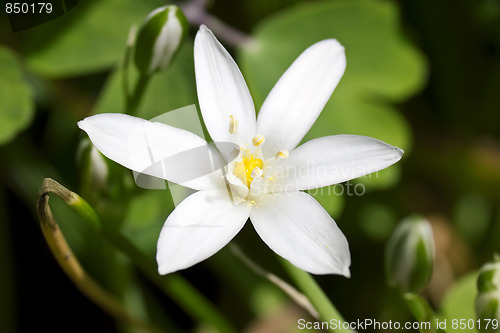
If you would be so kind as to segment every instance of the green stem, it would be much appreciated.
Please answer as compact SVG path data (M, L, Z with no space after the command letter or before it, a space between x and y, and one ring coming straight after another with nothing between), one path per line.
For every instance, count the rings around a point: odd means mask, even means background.
M151 75L141 73L137 81L133 94L127 99L126 110L126 114L133 115L135 114L139 106L151 78Z
M339 312L324 293L312 276L308 273L294 266L286 260L280 258L283 266L292 279L303 293L307 296L317 311L321 319L328 322L335 319L338 322L345 322L345 320ZM350 333L353 333L353 330L340 328L336 330L331 329L330 331Z
M92 230L101 235L112 245L127 256L145 275L163 291L178 303L192 318L209 323L219 332L226 333L231 333L236 332L231 323L218 311L216 307L184 279L180 275L172 274L165 276L160 276L157 271L156 263L138 249L122 235L113 230L111 230L101 223L98 216L90 205L89 205L80 197L55 181L48 178L44 180L40 193L45 195L50 192L55 193L65 201L83 220Z
M247 257L239 247L233 243L229 245L230 249L234 256L235 256L252 271L257 275L263 277L283 291L286 294L298 305L308 312L315 320L319 319L319 316L316 310L307 297L301 293L289 284L284 281L277 276L265 270L254 262L248 257Z
M82 213L81 206L77 199L76 195L50 179L46 179L43 183L37 203L37 213L40 220L40 225L44 236L49 247L58 263L79 290L110 315L115 318L133 325L147 332L154 333L160 333L161 331L137 318L132 314L112 295L98 284L84 269L74 255L58 225L53 215L49 205L49 193L54 193L63 199L70 207L75 208L77 212ZM88 218L92 214L82 214Z
M129 74L130 64L132 61L133 50L137 31L137 26L132 26L129 32L125 53L122 66L122 84L126 107L125 113L131 115L135 114L140 104L142 99L150 80L151 76L150 74L141 73L136 83L134 90L132 94L130 94L129 89Z
M445 331L436 327L437 317L432 308L428 303L423 297L416 293L403 293L402 296L407 306L417 321L421 323L430 323L430 329L426 329L423 324L421 327L420 332L425 333L445 333Z

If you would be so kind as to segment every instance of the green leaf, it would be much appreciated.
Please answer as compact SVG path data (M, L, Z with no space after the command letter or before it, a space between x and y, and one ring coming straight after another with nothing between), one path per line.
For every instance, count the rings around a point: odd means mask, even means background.
M381 96L396 101L403 100L422 86L424 75L424 66L421 55L401 37L398 24L400 14L391 2L362 0L340 0L336 1L311 4L303 4L282 13L260 24L256 29L254 35L256 43L242 50L241 54L249 80L249 84L254 88L257 99L261 102L284 71L302 51L314 43L324 39L335 38L346 48L347 62L347 69L340 86L349 86L349 91L363 94L366 96L353 96L367 99Z
M425 64L421 55L401 35L398 10L392 2L360 0L339 0L337 1L303 4L282 12L258 25L253 34L254 42L240 51L241 68L258 106L262 103L274 84L297 57L308 47L321 40L332 38L339 40L346 50L347 66L346 71L331 99L304 140L335 134L355 134L373 137L407 150L411 147L411 133L409 124L404 117L391 103L400 102L421 88L425 77ZM393 165L387 173L370 182L370 187L382 187L390 185L399 172Z
M123 0L93 0L82 2L66 14L52 21L28 30L18 33L17 38L23 43L22 48L26 54L28 67L37 73L49 77L68 77L106 69L116 63L124 52L128 33L131 25L141 23L152 9L163 4L158 0L141 1Z
M443 319L439 320L441 321L445 319L447 320L446 331L448 333L454 333L465 332L459 328L453 329L452 324L453 319L462 319L466 322L471 319L476 321L476 317L474 307L477 290L476 284L478 273L474 272L465 276L458 280L445 297L443 301L441 310ZM477 332L477 330L467 328L467 332Z
M23 79L23 74L16 56L6 47L0 46L0 138L0 144L6 143L14 138L17 134L28 126L32 120L34 109L31 90L27 84Z

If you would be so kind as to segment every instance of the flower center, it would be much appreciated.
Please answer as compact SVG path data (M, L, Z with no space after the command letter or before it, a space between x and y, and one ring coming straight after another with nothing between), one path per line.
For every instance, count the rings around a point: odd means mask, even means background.
M234 177L238 178L250 191L245 192L244 196L248 195L255 198L260 194L257 193L262 193L264 184L275 180L275 177L272 175L273 171L267 171L268 175L264 175L264 162L261 147L266 141L263 134L256 134L251 141L251 149L249 148L250 144L240 144L240 152L238 156L231 164L231 170L228 180L231 179L230 182L235 185L233 176ZM229 134L237 136L238 128L238 119L233 115L229 115L228 128ZM288 158L289 154L287 150L281 150L275 153L274 158L269 158L265 161L267 166L269 161L271 166L276 160L280 160ZM257 181L252 185L253 180Z
M263 166L263 159L255 158L248 150L243 152L241 161L235 161L235 168L234 173L246 186L250 188L250 186L255 176L255 174L259 174ZM257 171L252 174L253 170Z

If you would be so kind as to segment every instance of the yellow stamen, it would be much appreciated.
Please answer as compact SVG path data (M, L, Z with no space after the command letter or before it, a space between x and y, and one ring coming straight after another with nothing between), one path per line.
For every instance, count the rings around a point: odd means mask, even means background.
M229 118L230 118L229 129L229 133L232 134L236 134L238 127L238 122L236 118L232 115L230 115Z
M259 146L263 143L264 143L265 140L264 135L260 134L256 135L252 140L252 144L255 146Z
M284 159L288 158L289 154L287 150L282 150L284 151L280 151L275 154L275 158L278 159Z

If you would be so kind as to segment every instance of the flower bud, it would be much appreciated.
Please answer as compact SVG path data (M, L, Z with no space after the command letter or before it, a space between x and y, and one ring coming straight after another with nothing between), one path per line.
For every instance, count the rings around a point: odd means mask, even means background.
M148 75L166 69L179 49L182 42L188 30L188 24L183 12L176 6L171 5L158 8L149 14L143 25L139 30L136 40L134 61L139 71L144 74Z
M484 322L488 321L491 325L481 325L480 330L482 332L500 332L500 307L499 309L500 301L500 262L497 257L494 261L486 264L480 269L477 284L478 293L476 297L475 308L477 318Z
M434 259L434 241L431 226L427 220L419 216L410 216L402 221L396 228L388 242L386 247L385 262L386 274L389 285L398 289L402 292L418 292L427 284L432 274Z
M109 173L108 166L104 157L91 143L89 139L86 138L81 140L77 150L77 161L81 168L82 181L95 190L102 188L106 184Z

